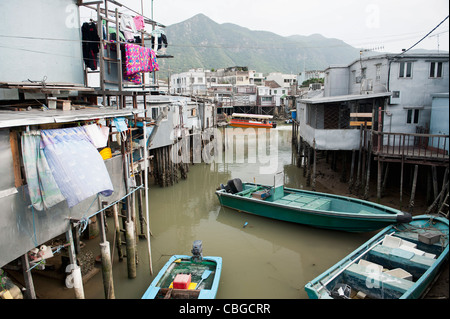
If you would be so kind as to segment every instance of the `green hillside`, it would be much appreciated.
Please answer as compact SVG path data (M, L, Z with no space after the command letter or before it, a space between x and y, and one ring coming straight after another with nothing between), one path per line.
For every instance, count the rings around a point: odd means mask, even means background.
M306 70L323 69L333 64L348 64L359 57L359 50L337 39L330 39L317 34L306 36L297 35L288 37L283 37L273 33L264 31L254 31L230 23L218 24L201 13L189 19L166 27L165 31L169 42L167 53L175 58L158 60L161 67L160 78L167 77L167 72L176 73L186 71L191 68L215 69L233 66L246 66L250 69L265 73L273 72L296 73Z

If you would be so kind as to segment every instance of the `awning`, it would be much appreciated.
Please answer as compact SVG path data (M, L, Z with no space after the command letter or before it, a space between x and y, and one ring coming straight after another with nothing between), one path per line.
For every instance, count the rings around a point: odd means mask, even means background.
M306 104L320 104L340 102L368 99L387 97L392 95L392 93L390 92L383 92L381 93L375 93L355 95L345 95L325 97L306 99L300 99L299 102Z
M131 116L143 112L143 110L127 108L129 109L119 109L108 107L87 107L83 109L63 111L64 110L49 110L43 111L34 109L29 111L18 111L2 110L0 107L0 128L45 124L54 123L67 123L77 121L83 121L108 118Z

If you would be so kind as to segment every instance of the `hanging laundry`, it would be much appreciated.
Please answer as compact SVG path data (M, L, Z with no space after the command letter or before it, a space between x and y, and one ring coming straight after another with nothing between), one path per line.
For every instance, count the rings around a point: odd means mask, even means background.
M87 125L83 126L84 130L85 130L86 134L93 145L97 148L102 148L107 146L108 137L109 133L109 127L105 126L100 127L96 124L89 124L91 125Z
M41 146L41 136L40 131L31 131L29 132L24 132L21 137L22 153L25 173L27 181L27 185L31 203L34 208L40 211L45 210L65 200L65 199L58 187Z
M92 196L100 193L105 196L110 196L113 192L113 186L108 172L102 157L90 140L83 127L73 127L73 128L42 130L41 135L44 152L56 182L62 194L66 199L69 207L73 207L80 202Z
M82 35L82 46L83 58L86 65L88 67L92 70L97 70L100 40L99 36L97 32L97 25L93 22L84 22L81 29Z
M167 48L168 44L166 35L165 34L164 30L163 30L159 28L152 31L151 41L151 45L154 51L159 51L159 50ZM164 52L165 54L165 49Z
M141 16L138 15L133 18L135 25L136 30L143 30L145 27L144 20L145 19Z
M120 25L119 29L122 31L126 31L134 33L136 33L137 30L136 29L135 23L132 17L126 14L121 14Z
M123 46L124 50L124 59L123 59L125 63L124 72L125 75L131 75L135 74L139 72L151 72L159 70L159 67L156 60L156 55L150 48L146 48L138 45L129 43L125 43Z

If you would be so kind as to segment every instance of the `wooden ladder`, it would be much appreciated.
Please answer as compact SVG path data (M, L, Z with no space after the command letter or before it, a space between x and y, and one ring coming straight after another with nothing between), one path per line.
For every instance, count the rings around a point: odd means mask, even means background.
M438 211L438 215L443 216L446 218L449 218L449 202L448 204L449 198L449 192L447 192L445 198L442 203Z

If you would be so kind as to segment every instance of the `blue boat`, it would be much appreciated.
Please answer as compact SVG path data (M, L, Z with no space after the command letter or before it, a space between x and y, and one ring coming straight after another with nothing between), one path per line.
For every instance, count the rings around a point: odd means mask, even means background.
M443 263L448 258L449 222L447 218L430 215L414 216L410 223L388 226L335 265L305 285L305 289L310 299L417 299L424 295L430 286L436 279Z
M222 266L222 258L213 256L202 256L202 245L201 241L195 241L193 247L192 256L184 255L173 255L159 272L143 295L141 299L215 299L219 285ZM186 283L186 287L179 288L176 284L176 279L179 275L189 279Z
M284 221L297 223L322 228L353 232L366 232L381 229L392 224L409 222L412 218L410 214L390 207L350 197L289 188L285 188L278 174L274 180L274 185L263 185L251 183L243 183L240 179L236 178L228 181L226 186L222 184L216 192L221 205L239 211Z

